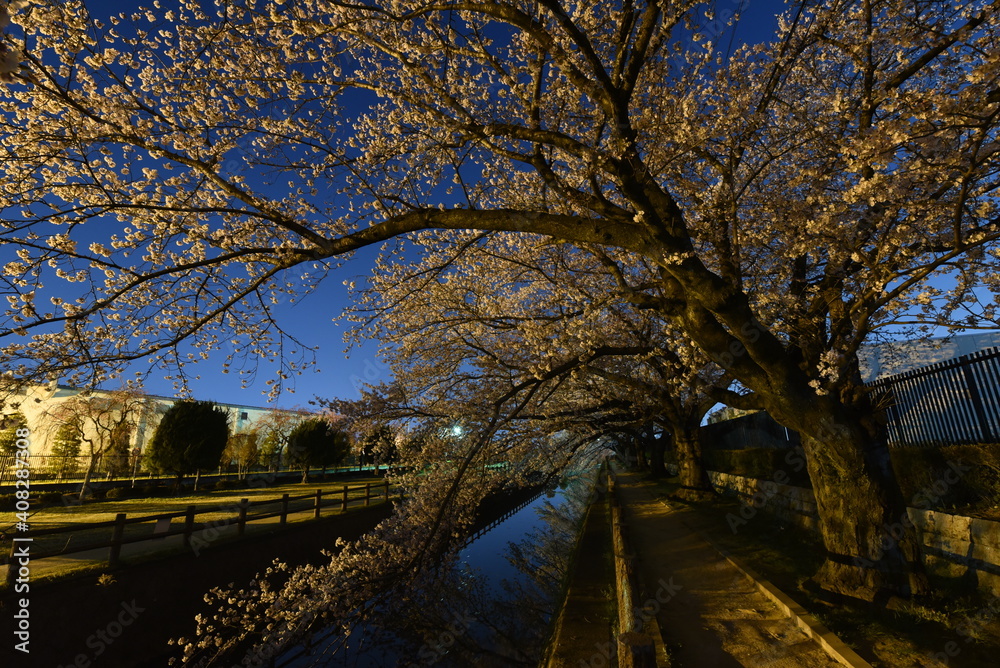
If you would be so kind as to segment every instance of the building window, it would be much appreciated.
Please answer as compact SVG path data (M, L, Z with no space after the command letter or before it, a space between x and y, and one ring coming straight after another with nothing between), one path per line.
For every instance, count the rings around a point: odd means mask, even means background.
M240 420L248 420L248 413L246 412L241 412L240 415Z

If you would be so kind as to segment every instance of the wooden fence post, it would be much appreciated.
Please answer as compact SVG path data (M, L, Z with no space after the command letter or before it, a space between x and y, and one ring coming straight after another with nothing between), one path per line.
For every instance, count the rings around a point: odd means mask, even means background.
M318 519L321 513L322 499L322 489L316 489L315 499L314 518Z
M239 513L237 527L238 536L243 536L245 532L248 504L249 503L247 498L242 498L239 503Z
M371 492L371 482L365 484L365 505L367 508L370 504Z
M289 498L289 494L285 493L282 497L281 502L281 506L280 525L286 524L287 515L288 511Z
M194 519L196 511L196 506L192 505L189 505L186 510L184 531L183 538L185 548L190 548L190 541L194 525Z
M9 587L14 584L18 570L18 560L16 556L16 553L19 546L17 541L12 541L10 552L9 551L7 576L6 580Z
M110 568L114 568L118 566L120 560L121 544L125 525L126 513L118 513L116 515L109 554L108 564Z

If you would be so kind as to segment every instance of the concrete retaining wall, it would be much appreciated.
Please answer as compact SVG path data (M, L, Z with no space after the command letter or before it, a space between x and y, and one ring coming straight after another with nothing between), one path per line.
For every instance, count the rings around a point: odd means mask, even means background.
M960 577L968 579L970 585L984 593L1000 596L1000 522L910 507L908 511L909 520L917 527L923 544L928 569L933 573L950 577ZM751 521L761 511L784 521L813 531L817 531L817 516L816 503L812 490L769 481L713 471L707 474L719 493L738 496L741 509L729 515L728 520L734 531Z

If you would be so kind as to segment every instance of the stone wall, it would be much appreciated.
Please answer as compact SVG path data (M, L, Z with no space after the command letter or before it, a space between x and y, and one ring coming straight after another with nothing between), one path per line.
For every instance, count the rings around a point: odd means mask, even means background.
M949 577L967 578L969 584L984 593L1000 596L1000 522L910 507L908 511L909 520L917 527L923 544L927 567L933 573ZM710 479L720 493L735 496L739 499L740 508L726 517L734 532L752 520L761 511L787 522L813 531L817 531L817 515L815 499L811 489L781 484L771 481L717 472L709 472Z
M932 572L951 577L959 577L967 579L970 586L974 586L982 592L1000 596L1000 522L923 509L909 508L908 513L911 520L920 530L928 569Z

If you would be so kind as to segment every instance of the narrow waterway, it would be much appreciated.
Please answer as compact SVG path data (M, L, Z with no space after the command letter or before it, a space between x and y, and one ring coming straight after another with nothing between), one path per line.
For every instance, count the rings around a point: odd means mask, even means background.
M443 570L432 591L415 593L407 605L393 607L389 617L355 630L349 638L331 637L314 642L308 655L302 649L285 654L276 663L277 668L305 668L327 666L350 668L439 667L445 668L537 666L545 647L574 544L593 485L593 474L570 476L557 488L545 492L467 545L449 568Z

